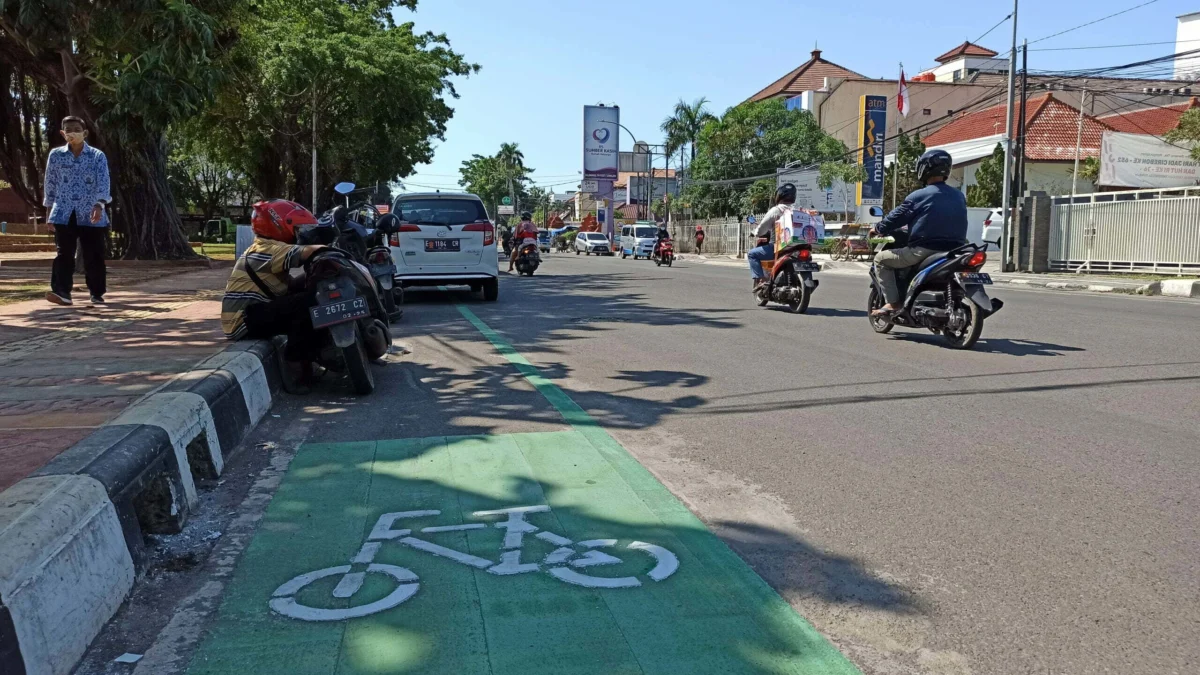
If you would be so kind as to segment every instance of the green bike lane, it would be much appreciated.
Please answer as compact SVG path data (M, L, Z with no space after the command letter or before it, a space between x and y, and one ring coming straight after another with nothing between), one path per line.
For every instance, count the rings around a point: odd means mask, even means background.
M307 444L300 448L239 565L216 618L191 662L190 673L209 675L240 673L798 673L855 673L859 672L565 393L464 305L460 315L561 415L566 430Z

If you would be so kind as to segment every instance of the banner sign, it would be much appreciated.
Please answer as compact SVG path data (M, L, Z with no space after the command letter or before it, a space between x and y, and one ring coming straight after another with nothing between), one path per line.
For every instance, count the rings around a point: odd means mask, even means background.
M847 205L856 203L855 186L850 186L841 181L836 181L829 189L821 189L818 184L819 170L811 169L800 171L785 171L777 175L777 188L789 182L795 186L797 195L795 204L799 207L826 213L842 212Z
M777 252L793 243L803 241L816 245L824 241L825 233L825 225L823 217L815 212L811 212L798 208L787 209L776 222L775 240Z
M595 179L616 180L618 176L619 138L619 108L615 106L584 106L583 180Z
M883 202L884 180L884 144L886 129L887 96L864 95L860 98L859 143L859 161L866 173L866 180L859 184L857 194L857 204L869 206L874 205L881 206Z
M1106 131L1102 135L1100 171L1098 184L1104 186L1117 186L1131 188L1161 188L1184 187L1200 184L1200 163L1192 159L1188 148L1170 144L1154 136Z

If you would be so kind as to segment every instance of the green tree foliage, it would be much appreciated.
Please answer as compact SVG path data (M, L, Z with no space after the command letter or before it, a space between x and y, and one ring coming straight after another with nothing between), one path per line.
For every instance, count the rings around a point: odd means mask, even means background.
M19 81L35 85L18 92L21 126L45 125L44 144L58 144L53 135L63 115L72 114L84 118L91 132L90 140L107 153L113 182L114 225L127 257L177 258L194 256L184 237L167 178L164 134L171 123L199 114L210 101L221 74L214 61L230 37L222 28L238 8L236 0L99 0L90 3L67 0L6 0L0 3L0 52L9 84ZM46 99L41 118L30 105L30 90L39 90ZM26 170L9 178L24 181L23 193L31 192L30 179L41 180Z
M891 195L895 194L898 202L903 200L907 195L923 186L917 179L915 165L920 156L924 153L926 148L918 135L910 136L903 132L899 132L896 155L898 159L885 171L885 184L884 195L886 203Z
M488 156L476 154L461 163L459 184L467 191L480 197L491 214L496 214L502 198L511 195L517 216L525 206L536 205L530 198L529 175L534 169L525 166L523 156L516 143L504 143L496 154Z
M864 167L860 164L844 160L821 163L818 176L818 186L822 189L828 189L838 182L844 183L848 186L864 181L867 177ZM849 190L842 190L845 219L849 223L850 215Z
M745 103L728 109L722 117L705 125L696 140L696 156L691 168L685 198L699 217L736 214L755 204L755 195L747 198L746 193L754 190L753 181L717 184L705 183L700 181L719 181L769 174L788 163L815 164L841 157L846 151L844 144L823 132L810 113L802 110L787 110L782 100L773 100Z
M1100 159L1097 157L1088 157L1080 160L1078 176L1079 178L1090 181L1094 183L1099 180L1100 166ZM1074 171L1073 166L1071 171Z
M665 151L667 155L672 155L677 151L683 151L686 147L690 147L692 161L696 155L696 142L700 133L707 124L718 119L707 110L707 99L702 97L688 104L682 98L676 103L672 115L664 120L660 126L665 135Z
M1002 145L998 144L993 153L982 161L975 175L976 185L968 186L966 195L968 207L976 207L995 208L1000 206L1003 196L1003 180L1004 150Z
M1181 116L1177 127L1164 135L1164 139L1171 143L1192 144L1190 152L1192 158L1200 162L1200 143L1196 143L1200 138L1200 109L1190 109Z
M452 110L445 99L457 96L449 77L471 74L479 69L451 50L445 35L415 34L412 23L396 23L393 10L415 8L416 0L257 0L238 16L238 41L218 63L225 75L214 104L194 127L210 156L248 176L260 195L289 198L309 205L312 196L311 153L316 133L319 209L332 203L332 185L345 180L364 186L387 182L410 173L414 166L432 159L432 140L442 138Z

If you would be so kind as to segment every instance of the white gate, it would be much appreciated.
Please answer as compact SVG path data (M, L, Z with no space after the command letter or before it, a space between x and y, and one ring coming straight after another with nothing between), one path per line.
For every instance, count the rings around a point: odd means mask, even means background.
M1074 204L1067 203L1070 198L1054 198L1050 236L1050 267L1056 271L1074 271L1081 268L1099 272L1190 274L1200 273L1200 196L1160 196L1119 200L1119 195L1130 193L1099 193L1076 199ZM1099 201L1107 196L1113 197L1113 201Z

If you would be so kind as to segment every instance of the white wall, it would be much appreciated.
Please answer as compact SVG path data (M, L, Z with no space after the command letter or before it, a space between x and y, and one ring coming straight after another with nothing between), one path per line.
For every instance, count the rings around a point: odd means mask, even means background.
M1200 37L1200 12L1177 17L1177 26L1176 51L1178 53L1200 49ZM1200 73L1200 56L1191 56L1175 60L1175 72L1174 76L1176 80L1195 79Z
M1073 162L1039 162L1027 161L1026 166L1026 183L1030 191L1042 191L1054 196L1070 194L1071 189ZM965 192L966 186L975 185L980 161L955 166L947 182ZM1095 184L1088 180L1078 179L1076 186L1076 194L1088 194L1096 191Z

